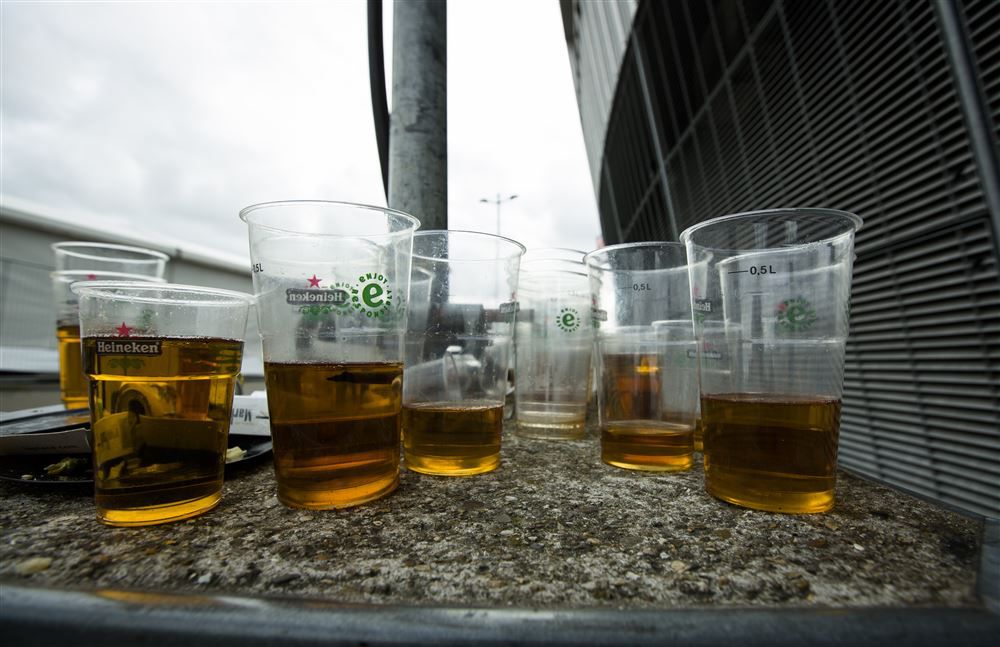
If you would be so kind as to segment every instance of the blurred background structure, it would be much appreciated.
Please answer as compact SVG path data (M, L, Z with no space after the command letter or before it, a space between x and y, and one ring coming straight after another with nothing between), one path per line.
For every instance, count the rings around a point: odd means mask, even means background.
M1000 176L997 171L1000 124L1000 4L994 0L900 0L891 2L746 0L628 0L609 3L561 0L564 26L604 239L608 244L644 240L675 240L682 229L711 217L748 210L796 206L837 208L860 214L866 222L858 236L840 444L840 465L973 513L1000 517L1000 277L997 258L1000 235Z
M215 250L177 241L130 237L111 228L77 222L59 210L7 197L0 206L0 331L0 383L6 385L28 379L58 381L58 361L56 339L56 313L50 272L55 269L55 258L50 244L62 241L77 240L138 246L166 253L169 257L164 278L169 282L229 289L249 293L253 293L248 263L241 258L228 256ZM248 322L243 369L244 377L259 377L263 375L263 363L255 313L251 312ZM0 411L19 408L0 401Z

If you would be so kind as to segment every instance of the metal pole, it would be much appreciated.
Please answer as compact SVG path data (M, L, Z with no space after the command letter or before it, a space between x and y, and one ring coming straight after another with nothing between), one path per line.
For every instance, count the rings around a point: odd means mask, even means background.
M423 230L447 229L447 167L446 0L397 0L393 7L393 76L389 150L389 206L411 214L420 219Z
M495 201L486 198L482 198L478 201L481 203L491 203L496 205L496 235L501 235L501 207L502 203L514 200L514 199L518 198L518 194L513 194L505 198L501 197L501 193L497 193Z

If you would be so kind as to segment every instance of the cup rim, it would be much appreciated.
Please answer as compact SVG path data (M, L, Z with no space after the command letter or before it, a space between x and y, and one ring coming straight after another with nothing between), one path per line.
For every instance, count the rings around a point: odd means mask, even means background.
M519 273L519 277L526 277L535 278L547 276L563 276L580 277L589 280L589 274L584 271L574 271L566 269L556 269L550 268L533 270L531 269L520 268Z
M106 262L121 262L143 264L149 264L169 261L169 255L159 251L141 247L117 244L86 241L63 241L50 244L50 248L55 252L78 258ZM94 248L112 249L146 255L150 258L127 259L101 256L77 251L73 248L96 249Z
M676 241L638 241L640 242L621 243L607 246L591 251L584 256L584 264L589 269L610 272L627 272L660 271L687 268L686 255L684 264L667 267L636 270L624 268L604 267L597 265L594 261L598 255L623 249L636 249L646 247L672 248L687 253L684 244Z
M552 246L547 247L527 248L523 256L529 257L524 260L535 260L539 261L546 260L557 260L571 262L583 262L583 258L587 253L586 251L573 248ZM579 254L578 260L574 261L570 259L566 258L547 256L543 256L536 258L533 257L534 254L542 254L553 251L558 252L571 252Z
M411 257L434 262L471 262L486 261L509 260L513 258L520 258L525 253L526 247L516 240L499 235L467 230L443 229L445 230L427 230L415 231L413 235L415 241L418 236L423 237L431 235L447 235L458 234L464 237L490 238L514 245L515 249L510 254L492 257L452 259L413 253Z
M565 259L543 258L526 258L522 257L521 266L521 270L529 269L533 266L553 265L560 266L578 266L582 272L586 272L587 268L586 264L582 261L573 261ZM576 271L571 269L559 269L559 267L547 267L539 269L535 269L531 271L544 271L548 270L559 271Z
M761 218L775 218L785 215L821 215L833 217L850 222L853 226L853 232L861 231L864 222L861 217L853 213L841 210L825 208L803 207L795 207L791 208L780 208L748 211L720 216L703 221L690 226L681 232L678 239L685 245L689 243L699 245L691 239L694 234L706 228L735 220L742 220L750 217ZM813 242L814 243L832 239L843 235L846 230Z
M142 281L82 281L71 284L70 290L79 297L110 298L124 298L132 302L140 303L229 307L241 304L251 307L257 299L251 294L226 289L182 284L162 283ZM161 292L168 291L176 294L180 298L142 296L142 292L147 292L154 290ZM214 300L199 300L182 298L184 294L193 294L218 297ZM131 290L136 294L125 294ZM124 292L115 292L116 289Z
M160 285L166 284L167 280L161 277L131 273L113 272L98 270L57 270L49 273L50 278L71 284L78 282L90 283L105 282L142 282ZM94 275L108 278L86 279L89 275ZM76 280L68 280L74 277L83 277Z
M239 218L245 223L265 230L291 234L306 234L313 237L336 238L344 238L367 237L362 234L338 234L303 232L293 229L270 226L256 222L252 222L249 218L254 212L277 207L313 205L333 205L339 207L348 207L375 211L396 216L410 223L412 227L394 232L388 232L377 236L391 236L403 234L407 232L414 232L420 228L421 224L419 219L407 213L392 208L353 202L316 199L298 199L296 200L285 200L271 201L253 204L243 208L239 212Z

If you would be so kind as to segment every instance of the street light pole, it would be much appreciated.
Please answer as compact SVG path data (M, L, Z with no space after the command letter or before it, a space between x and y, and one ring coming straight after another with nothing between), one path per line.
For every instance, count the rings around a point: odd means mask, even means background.
M511 201L517 198L518 194L513 194L503 199L498 192L495 200L483 198L478 201L481 203L490 203L496 205L496 234L501 235L501 207L502 203Z

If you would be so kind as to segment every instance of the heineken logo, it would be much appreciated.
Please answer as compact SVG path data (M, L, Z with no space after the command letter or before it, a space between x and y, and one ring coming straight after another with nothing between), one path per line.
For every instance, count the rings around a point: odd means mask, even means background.
M349 301L350 297L349 293L342 289L310 289L288 288L286 291L286 302L293 305L312 304L329 304L334 305L345 304Z
M320 285L323 280L313 273L312 277L305 279L309 287L303 288L286 288L286 302L291 305L297 305L303 314L320 314L348 308L350 299L349 286L340 282L322 289Z
M393 292L385 275L376 271L360 275L354 283L339 281L323 286L324 279L313 273L311 277L306 278L307 287L285 289L287 304L297 306L300 313L307 315L341 314L354 310L373 318L385 316L393 305Z
M108 339L108 340L96 340L96 351L98 355L131 355L158 356L162 354L162 340L158 339L134 339L124 340Z
M802 332L810 329L816 321L817 317L814 309L809 301L801 297L785 300L778 304L776 310L777 328L783 332Z
M711 314L713 309L711 299L695 298L692 303L693 313L693 317L696 324L703 324L706 318L706 315Z
M581 320L577 310L570 307L563 307L559 312L556 321L557 327L565 332L574 332L580 328Z

